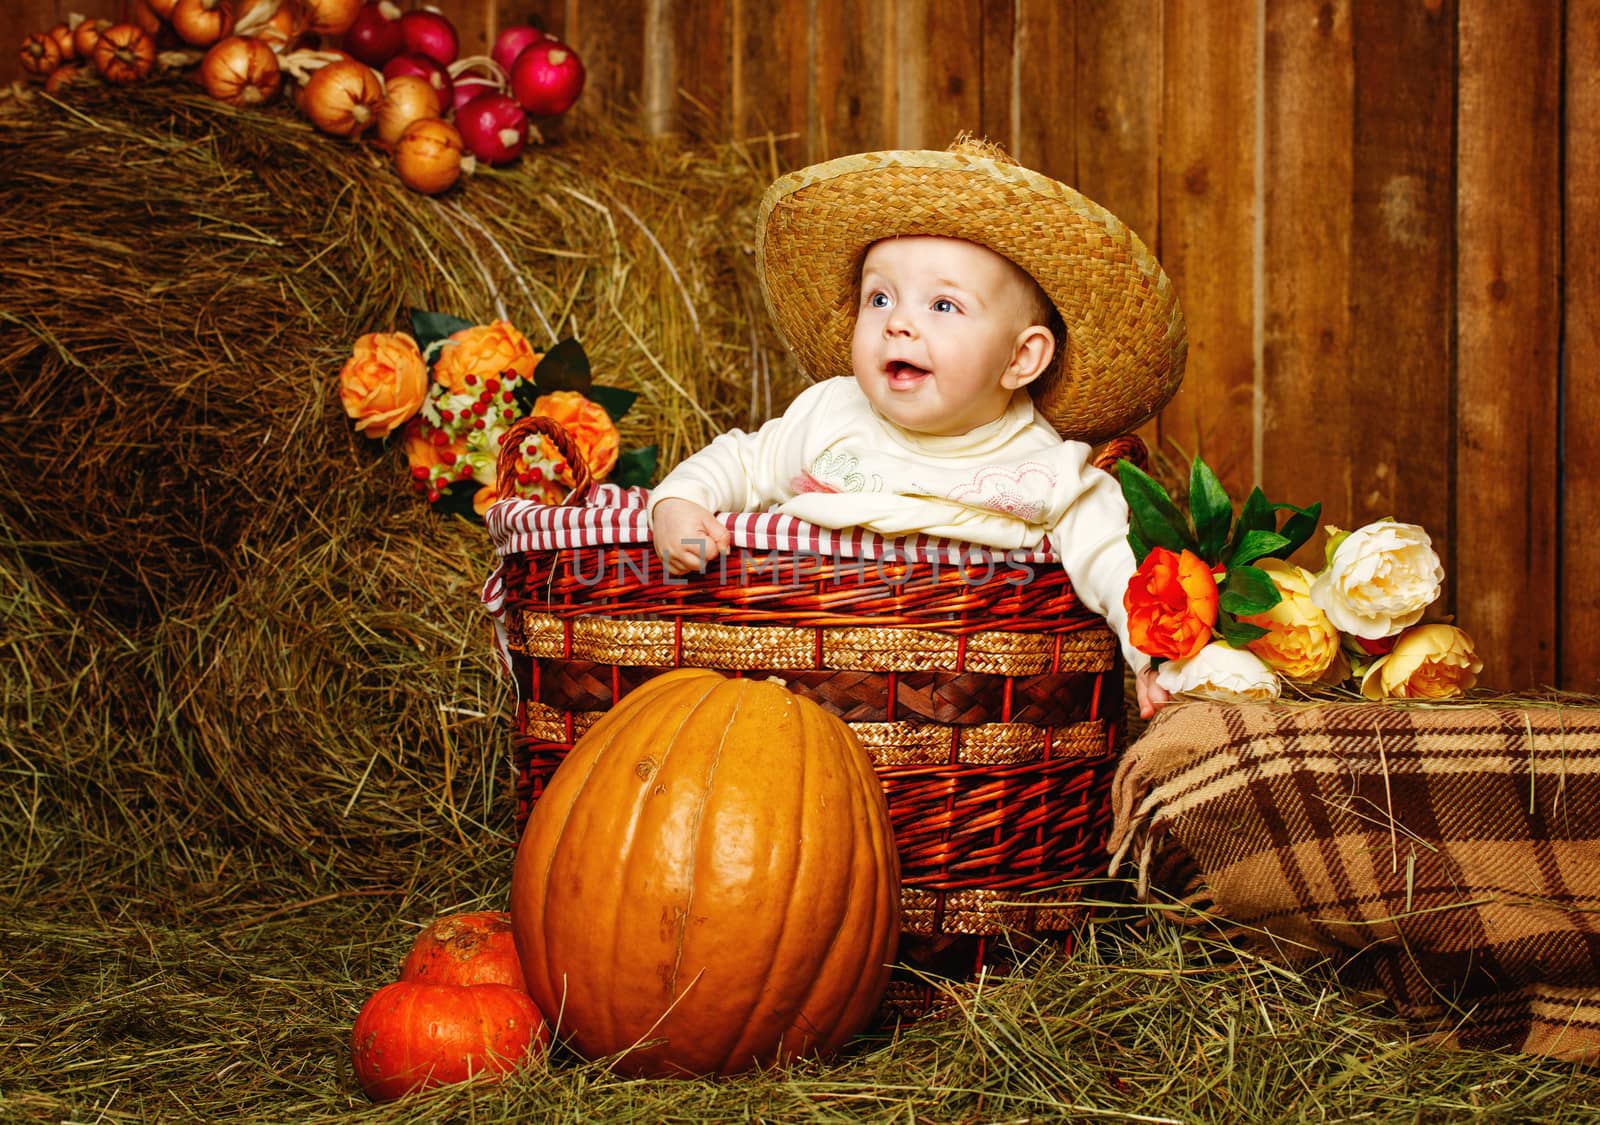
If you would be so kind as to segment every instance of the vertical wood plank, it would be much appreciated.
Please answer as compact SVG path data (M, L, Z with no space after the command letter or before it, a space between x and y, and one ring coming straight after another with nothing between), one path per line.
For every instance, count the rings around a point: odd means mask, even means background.
M1539 0L1461 0L1459 25L1458 172L1457 475L1457 609L1462 624L1475 638L1485 659L1485 682L1501 688L1534 688L1555 683L1556 527L1557 241L1559 234L1559 10Z
M1076 188L1117 215L1154 250L1159 245L1158 206L1161 90L1161 0L1081 0L1077 5L1075 56L1077 100L1075 106Z
M1303 504L1321 499L1327 521L1348 529L1353 511L1353 469L1364 441L1347 387L1352 363L1348 299L1350 274L1353 106L1353 62L1349 3L1288 0L1266 6L1263 70L1262 333L1263 415L1260 420L1261 482L1270 500ZM1309 563L1322 543L1314 539L1300 557Z
M1566 6L1565 85L1565 185L1563 267L1566 283L1562 299L1564 351L1562 436L1563 440L1561 577L1559 591L1559 686L1573 690L1600 694L1600 631L1593 626L1600 618L1600 557L1595 530L1600 527L1600 249L1594 235L1600 228L1600 4L1593 0L1569 0Z
M1160 181L1160 244L1156 251L1178 290L1188 328L1189 350L1184 383L1146 436L1146 442L1182 466L1194 455L1205 458L1234 497L1243 497L1257 480L1254 456L1255 330L1256 101L1258 20L1256 0L1168 0L1163 11L1162 151Z
M1076 119L1073 109L1076 103L1075 30L1072 7L1054 0L1016 0L1013 94L1013 155L1023 164L1071 185L1077 180L1075 144Z
M494 0L458 0L448 6L439 5L441 11L445 13L457 30L459 44L459 53L461 57L488 55L499 27L498 14Z
M1426 526L1452 576L1455 548L1449 473L1441 471L1451 439L1452 294L1444 280L1453 274L1455 3L1395 3L1391 0L1354 0L1352 12L1356 75L1351 266L1352 365L1347 378L1353 418L1351 527L1389 516Z
M980 61L979 128L983 137L1000 145L1011 153L1015 153L1014 112L1015 45L1017 34L1017 0L983 0L980 8L981 48Z
M603 3L568 0L565 13L565 32L562 37L576 49L586 68L586 99L591 112L618 112L631 115L639 109L644 67L644 30L647 19L647 0L607 0Z
M530 24L558 38L569 39L566 29L567 0L497 0L496 7L497 26L502 27L514 24Z
M945 149L963 129L975 133L982 130L981 101L982 77L980 0L897 0L896 33L900 61L896 147Z
M720 139L730 135L732 128L732 25L729 0L675 0L671 32L678 101L676 116L678 125L694 136Z
M749 138L772 134L781 139L774 144L781 161L790 166L806 162L813 152L811 69L811 33L807 0L734 0L734 98L733 125L736 137Z
M817 5L815 60L817 100L816 154L818 159L892 147L897 59L894 49L894 7L879 0L821 0Z

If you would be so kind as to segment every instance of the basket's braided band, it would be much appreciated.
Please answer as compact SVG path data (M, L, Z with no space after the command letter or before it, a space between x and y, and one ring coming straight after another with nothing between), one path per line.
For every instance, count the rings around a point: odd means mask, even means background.
M1023 764L1040 762L1045 759L1085 759L1109 753L1109 732L1104 720L1090 720L1054 730L1020 723L995 723L964 727L906 721L877 723L847 722L876 765ZM565 712L540 703L525 703L524 736L539 742L560 743L579 738L606 712Z
M946 893L930 892L907 887L902 890L902 918L904 932L928 935L943 933L982 935L1008 931L1070 930L1083 920L1087 908L1075 904L1083 898L1081 888L1063 888L1035 905L1014 893L974 889Z
M1116 664L1116 640L1104 626L1051 635L1004 632L983 632L960 636L924 630L871 627L805 628L801 627L722 625L686 620L646 621L600 617L565 617L524 611L510 640L512 651L536 658L562 658L632 666L690 666L733 670L832 669L887 672L956 671L1015 676L1069 671L1107 672Z

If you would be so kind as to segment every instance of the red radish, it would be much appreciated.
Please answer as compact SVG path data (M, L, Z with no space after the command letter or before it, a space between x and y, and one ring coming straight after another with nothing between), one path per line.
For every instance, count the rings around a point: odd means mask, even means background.
M514 160L526 145L529 127L528 117L520 105L510 96L497 92L489 92L472 99L456 111L456 125L468 150L478 159L491 164L503 164Z
M584 67L576 52L570 46L555 40L547 39L526 48L516 60L511 75L512 90L525 110L533 116L554 116L565 112L575 101L583 88L585 77Z
M491 57L509 74L512 69L516 59L523 51L547 38L543 32L529 25L513 25L505 28L497 35L491 51Z
M453 81L445 65L426 55L407 52L397 55L391 59L382 68L384 78L389 79L405 74L415 75L426 79L438 93L441 106L452 104L453 92Z
M400 29L400 9L390 0L368 0L358 12L355 20L345 34L343 44L346 51L359 60L375 68L381 67L405 48Z
M424 8L406 12L400 18L400 27L405 51L426 55L446 66L455 61L459 52L459 43L455 28L445 16L436 10Z
M453 99L451 108L452 112L457 112L468 102L486 93L501 92L500 86L491 79L471 74L463 74L454 79Z

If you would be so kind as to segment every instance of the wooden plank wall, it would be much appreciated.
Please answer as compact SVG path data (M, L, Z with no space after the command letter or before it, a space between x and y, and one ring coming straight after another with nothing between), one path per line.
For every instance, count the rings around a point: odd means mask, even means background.
M1346 528L1386 515L1427 525L1446 558L1448 607L1480 642L1494 687L1600 690L1600 485L1600 248L1600 0L438 0L480 51L505 24L529 19L573 42L590 69L587 111L632 113L651 131L771 140L777 159L789 165L866 148L943 146L962 128L984 134L1116 211L1155 248L1180 288L1192 340L1186 387L1146 435L1178 459L1204 454L1236 492L1259 482L1275 500L1324 500L1328 520ZM74 0L25 0L0 11L0 35L15 39L66 14Z

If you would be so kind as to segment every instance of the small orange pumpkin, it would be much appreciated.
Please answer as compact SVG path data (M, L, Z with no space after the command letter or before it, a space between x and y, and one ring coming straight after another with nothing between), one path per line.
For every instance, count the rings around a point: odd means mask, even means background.
M283 83L277 55L265 41L253 37L229 36L210 47L200 65L201 82L208 94L221 101L238 106L259 105L276 97Z
M417 1090L462 1081L477 1075L502 1075L513 1070L549 1039L549 1029L527 993L500 983L465 986L399 981L383 986L369 998L357 1016L352 1029L351 1047L354 1072L364 1092L374 1101L386 1101Z
M526 991L525 981L514 943L509 912L482 911L453 914L436 919L420 932L401 967L399 980L464 986L489 983L502 984Z
M515 859L510 902L515 938L530 993L543 1011L560 1011L562 1031L586 1058L620 1055L617 1069L639 1075L724 1074L836 1049L866 1025L886 989L900 923L898 862L882 786L853 731L839 719L774 682L729 678L705 669L679 669L653 678L630 692L579 739L531 810Z
M107 81L117 85L129 85L140 81L149 76L154 66L156 53L155 41L150 34L134 24L115 24L103 30L95 44L94 61L96 68Z

